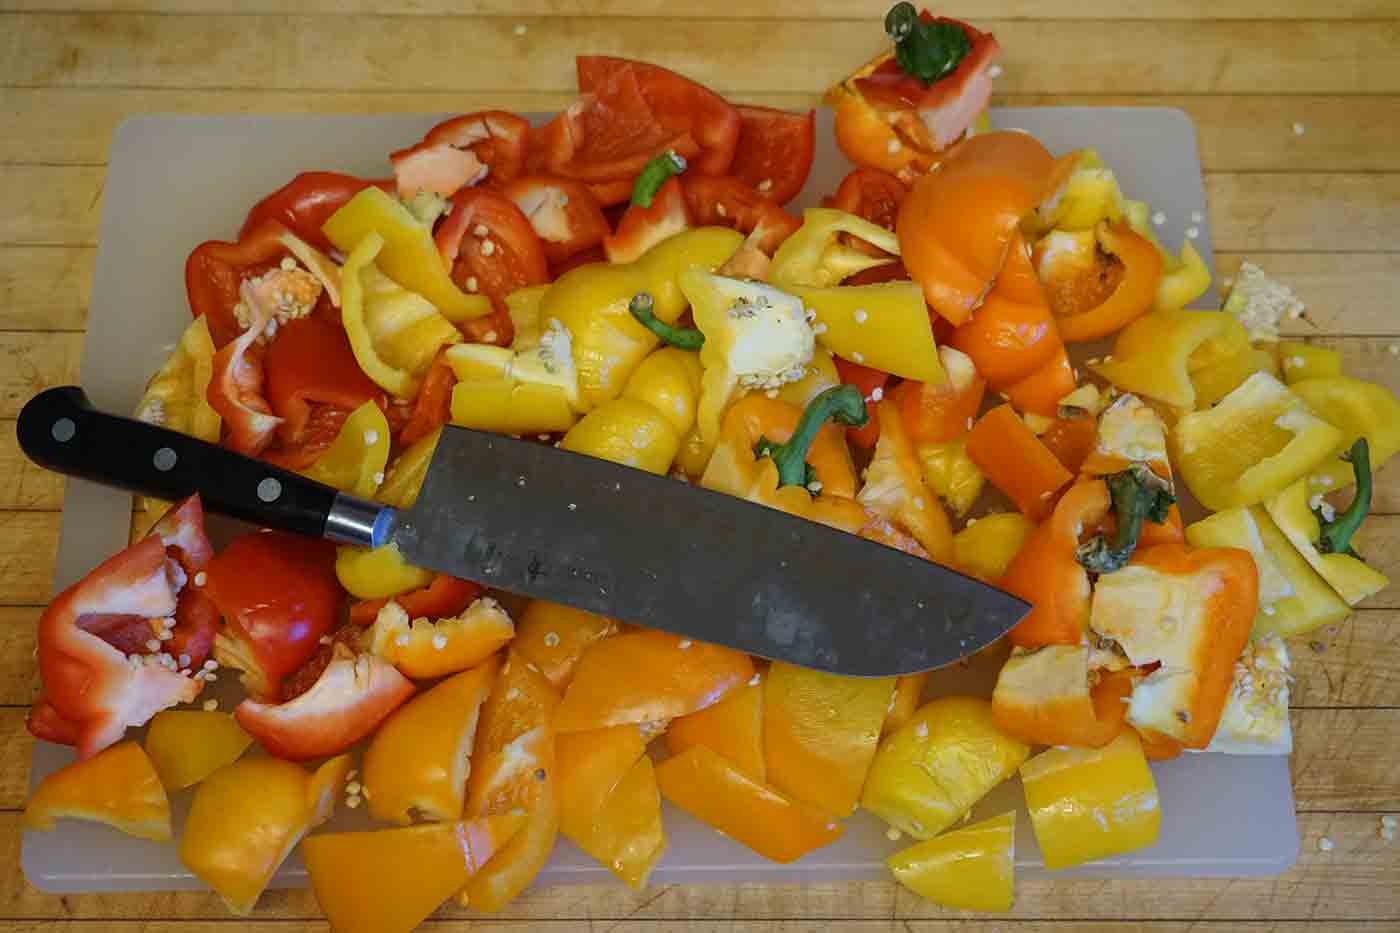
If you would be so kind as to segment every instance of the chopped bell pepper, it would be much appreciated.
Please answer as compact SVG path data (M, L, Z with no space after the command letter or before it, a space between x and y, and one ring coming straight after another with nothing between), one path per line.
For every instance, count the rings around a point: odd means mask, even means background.
M347 546L338 547L335 562L335 574L341 586L356 598L364 600L391 597L429 585L434 576L432 571L413 566L404 559L396 543L391 542L378 548L369 549Z
M1032 603L1032 611L1010 631L1009 640L1018 647L1034 648L1050 644L1079 644L1085 637L1090 616L1091 585L1086 570L1075 557L1081 536L1096 529L1109 512L1110 498L1107 486L1101 480L1075 484L1061 497L1050 517L1035 530L1016 554L998 586Z
M172 840L171 813L166 791L149 757L138 743L129 740L106 748L91 757L80 759L45 777L30 796L21 819L21 828L27 831L52 831L57 818L78 819L102 823L129 835L159 841Z
M1150 523L1159 526L1167 524L1171 505L1176 501L1169 489L1168 483L1142 463L1134 463L1126 469L1103 478L1110 494L1114 512L1114 535L1111 543L1105 534L1094 535L1080 544L1075 553L1076 559L1090 572L1098 574L1111 573L1125 566L1141 542L1143 531Z
M1036 225L1044 230L1077 231L1091 231L1103 222L1119 223L1123 216L1124 201L1115 173L1107 167L1095 149L1086 147L1056 161L1056 190L1038 209L1035 216Z
M917 444L916 454L922 466L924 482L931 491L941 498L954 515L960 517L966 514L980 495L987 477L968 455L966 439L960 438L952 441Z
M410 933L452 894L460 889L511 841L527 818L522 812L369 832L323 833L309 837L303 845L303 855L318 902L335 930L345 933Z
M556 785L555 736L551 721L560 696L536 667L512 649L481 711L467 787L466 813L471 816L496 815L522 809L528 816L519 833L460 891L459 902L489 913L501 909L527 886L541 870L551 854L558 834L559 810Z
M399 605L410 620L420 618L443 619L463 613L485 590L480 584L443 574L436 574L429 586L395 595L392 599ZM357 601L350 606L349 619L354 624L366 628L374 624L380 612L391 599L385 598Z
M1289 386L1305 380L1324 378L1337 378L1343 376L1342 358L1338 351L1299 341L1279 341L1277 345L1277 358L1282 370L1282 378Z
M681 716L706 708L747 682L755 672L750 658L740 652L654 630L644 630L603 639L592 644L580 658L555 716L555 728L561 733L578 732L622 724L652 722Z
M1211 273L1191 240L1187 239L1183 243L1179 257L1167 257L1166 267L1158 283L1154 311L1180 310L1203 295L1209 289L1212 279Z
M1006 247L1004 266L983 295L979 306L958 322L949 343L971 358L977 372L995 390L1007 390L1053 362L1063 345L1024 240L1019 233L1013 233Z
M764 682L763 713L763 737L767 782L778 791L842 819L854 810L877 748L881 728L893 698L894 678L865 678L845 677L774 661Z
M1113 740L1125 727L1126 703L1133 690L1133 674L1127 670L1112 672L1091 684L1091 653L1087 644L1071 645L1055 644L1031 650L1014 649L999 674L992 698L994 719L1001 730L1030 744L1100 747Z
M916 444L953 442L967 433L980 410L987 383L978 373L970 357L951 346L940 346L937 350L946 379L940 382L905 381L895 390L894 396L899 403L905 429Z
M831 351L819 342L814 348L813 356L807 367L806 372L800 380L784 384L778 391L778 399L800 409L805 408L811 400L823 391L846 383Z
M648 176L650 169L664 170L668 167L677 172L684 169L685 159L672 151L659 156L649 162L637 179L630 204L619 220L615 231L603 238L602 245L609 263L622 264L635 262L650 249L667 239L695 226L680 179L674 176ZM652 185L652 179L659 179L659 183Z
M814 330L819 341L839 357L901 377L925 382L942 383L945 379L929 316L918 286L908 281L889 281L869 284L824 287L790 286L790 290L815 316Z
M994 723L990 701L972 696L949 696L928 702L907 724L882 740L870 768L861 797L861 806L899 830L921 840L934 837L963 818L988 791L1014 774L1029 755L1029 746L1001 731Z
M1092 749L1063 747L1050 749L1025 762L1020 769L1032 825L1047 868L1055 870L1145 848L1157 842L1161 816L1158 792L1137 734L1128 729L1102 748Z
M896 678L894 694L891 703L881 727L881 738L897 730L912 718L923 701L923 697L930 673L926 671L916 674L900 676Z
M556 740L556 765L560 810L559 831L635 889L641 887L666 848L666 839L661 820L659 792L652 761L645 753L645 744L637 727L629 724L591 731L560 734Z
M865 482L857 496L857 501L868 509L910 531L933 561L946 564L952 561L952 530L941 502L925 486L920 462L905 432L898 404L892 400L882 400L875 406L881 429L874 455L867 469Z
M827 208L810 208L804 211L802 226L782 243L774 255L767 281L784 290L797 287L822 288L839 285L843 280L864 270L891 263L900 253L899 241L890 230L848 212ZM869 244L885 255L876 256L846 243L843 234Z
M197 784L219 769L237 760L252 742L254 738L241 728L231 714L216 711L190 710L166 710L153 717L146 734L145 749L164 787L169 791L177 791Z
M1277 526L1313 569L1352 607L1389 585L1388 577L1368 566L1350 546L1351 538L1369 509L1371 497L1371 477L1365 452L1366 442L1363 438L1352 447L1352 456L1358 479L1357 493L1350 507L1323 523L1311 506L1306 480L1301 480L1265 501L1265 508Z
M851 385L858 389L867 404L883 397L887 385L892 377L886 372L842 359L832 359L837 373L837 384ZM879 419L869 419L863 427L847 427L846 434L848 443L864 450L873 450L879 437ZM787 400L781 391L778 396ZM809 368L809 374L814 371Z
M667 728L665 738L668 751L674 757L693 747L701 746L718 755L734 768L753 781L762 784L766 779L762 730L763 714L763 686L751 680L748 684L731 692L716 704L699 711L674 719ZM667 793L663 782L662 792Z
M250 456L257 456L272 442L274 433L283 421L273 413L264 395L263 347L258 341L275 320L276 309L270 301L260 297L248 281L244 281L240 291L242 305L248 309L249 323L245 330L219 349L212 359L212 377L206 392L207 403L220 417L225 429L225 445L238 452Z
M218 443L222 421L219 415L208 403L207 394L213 375L213 360L215 349L206 316L199 316L186 328L169 357L147 384L134 416L139 420L165 427L210 443Z
M1161 665L1134 686L1126 717L1133 727L1152 730L1191 748L1206 748L1214 734L1230 690L1234 663L1245 646L1258 609L1258 572L1248 551L1226 548L1190 550L1184 544L1166 544L1138 551L1128 566L1099 577L1094 592L1090 624L1093 631L1118 643L1133 666Z
M1016 413L1010 404L1003 404L984 414L974 425L966 440L967 455L993 485L1007 495L1028 518L1040 521L1054 510L1056 494L1074 478Z
M1341 622L1351 609L1304 558L1277 527L1262 506L1234 507L1214 514L1186 528L1184 537L1193 547L1238 548L1250 551L1260 576L1259 613L1252 624L1255 637L1272 632L1287 637L1305 634L1320 627Z
M1191 371L1190 378L1195 391L1197 408L1204 408L1214 405L1256 372L1264 372L1276 377L1279 375L1279 362L1273 353L1252 346L1248 346L1234 355L1207 366Z
M364 498L372 498L383 478L390 447L390 429L382 409L373 401L367 401L349 415L331 446L303 473L312 479Z
M1283 641L1277 634L1264 634L1249 643L1235 666L1230 695L1220 722L1206 751L1228 754L1265 755L1286 755L1292 752L1292 732L1289 711L1290 659Z
M667 419L680 437L684 437L695 427L703 369L696 354L674 347L665 347L647 356L637 367L627 381L621 397L646 403L659 412Z
M305 692L285 702L275 703L246 699L234 709L237 720L271 755L295 761L302 761L339 754L375 730L385 718L414 693L416 687L387 662L371 654L356 654L339 641L332 648L328 664Z
M1096 422L1090 417L1080 416L1056 418L1045 431L1039 434L1040 439L1066 469L1075 474L1081 472L1085 463L1093 452L1098 432Z
M986 911L1009 911L1013 903L1015 813L1008 812L946 833L902 850L888 857L886 863L899 883L933 903L956 909Z
M987 515L975 520L970 519L966 527L953 536L954 550L953 565L961 571L984 581L995 583L1003 577L1011 563L1036 528L1035 524L1019 512L1006 512Z
M1172 458L1193 495L1208 508L1218 511L1237 505L1251 505L1276 494L1323 463L1345 438L1342 432L1317 416L1305 401L1267 373L1255 373L1211 409L1183 415L1168 437Z
M652 405L636 399L623 397L606 402L590 411L566 433L559 446L563 449L661 475L666 474L680 449L682 438L666 415Z
M179 843L179 860L215 890L234 914L248 915L276 871L308 830L328 819L343 788L351 763L349 756L340 756L323 764L313 775L298 765L273 758L244 758L218 770L198 786Z
M572 678L580 658L593 643L618 633L616 621L583 610L542 600L534 600L526 608L520 619L512 649L528 662L534 664L557 690L564 690Z
M390 464L386 472L384 481L376 492L375 498L381 503L402 509L409 509L416 500L442 431L436 430L414 442L401 452Z
M1159 310L1137 319L1118 334L1112 353L1100 362L1090 362L1089 368L1122 391L1135 393L1188 411L1197 407L1196 393L1190 377L1190 360L1203 345L1229 327L1231 320L1227 315L1209 311Z
M554 386L501 381L497 382L459 382L453 389L451 407L453 423L503 434L531 434L564 432L574 425L577 417L563 392Z
M480 665L447 678L396 709L375 732L365 753L363 778L371 815L381 821L409 826L415 815L432 822L461 819L465 803L466 787L480 711L495 680L500 663L494 658L489 658Z
M359 192L325 222L322 231L341 253L350 256L375 237L380 241L379 248L372 249L367 260L374 260L385 274L409 293L421 296L449 321L456 322L484 316L492 311L490 301L483 296L465 294L453 283L433 241L431 229L417 220L408 209L377 187L371 186ZM353 275L348 258L341 275L348 281Z
M1162 256L1152 243L1136 233L1126 224L1099 224L1087 244L1066 249L1050 248L1044 240L1037 247L1037 270L1046 287L1060 336L1066 342L1079 342L1103 338L1119 330L1152 309L1163 267ZM1114 282L1110 288L1102 286L1105 279Z
M342 270L343 288L342 321L356 359L363 370L375 383L396 397L408 399L417 394L422 381L442 347L461 342L463 336L439 310L424 297L407 290L379 271L377 262L385 247L385 240L377 233L370 233L350 251Z
M1333 450L1332 455L1310 474L1310 493L1342 488L1354 482L1353 465L1345 462L1342 456L1361 436L1367 439L1372 471L1378 470L1400 450L1400 398L1381 385L1345 377L1305 379L1288 387L1325 421L1342 432L1342 437Z
M813 850L829 844L841 836L845 828L825 814L796 800L765 784L706 746L696 745L670 757L656 768L656 781L663 796L689 814L772 861L786 864Z
M416 679L430 679L467 670L481 663L512 639L515 630L510 618L492 598L476 599L460 613L444 617L412 617L397 601L391 600L380 610L366 636L370 651L390 662L404 675Z

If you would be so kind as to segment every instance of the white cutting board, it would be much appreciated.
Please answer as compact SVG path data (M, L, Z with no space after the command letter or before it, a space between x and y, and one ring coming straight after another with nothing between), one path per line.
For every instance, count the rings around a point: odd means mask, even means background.
M335 170L374 178L388 174L387 153L416 141L440 115L394 115L377 117L141 117L126 121L116 131L111 149L82 372L84 385L97 405L111 411L132 411L145 384L189 320L182 268L192 246L209 238L233 239L250 205L304 169ZM1299 845L1287 758L1189 755L1154 766L1163 816L1160 842L1149 850L1053 874L1081 878L1274 875L1293 865ZM1176 249L1194 212L1207 213L1193 124L1181 111L1158 108L1025 108L993 111L993 124L1032 131L1056 154L1092 144L1115 171L1127 196L1146 200L1168 216L1160 234ZM861 880L888 877L881 859L911 841L889 842L879 821L862 812L850 820L842 840L787 866L771 863L667 805L668 851L652 876L652 883ZM26 877L41 890L54 891L190 889L203 885L179 863L174 845L135 840L100 826L69 821L50 833L25 833L22 859ZM55 586L63 588L126 544L131 500L125 495L71 479L67 486ZM976 818L1018 808L1017 872L1023 878L1047 877L1015 779L996 790L973 811ZM798 205L816 205L851 167L835 147L828 112L819 112L816 162ZM619 881L561 837L554 856L536 884ZM989 695L1000 659L993 654L961 669L940 672L931 677L930 695L963 692ZM37 742L30 785L73 758L67 749ZM295 853L273 880L273 886L305 886L306 872ZM341 810L331 828L370 828L364 812ZM192 794L186 790L173 798L177 836ZM237 689L228 676L217 684L224 709L230 707ZM1211 264L1209 228L1201 221L1196 247ZM1214 290L1198 304L1219 307Z

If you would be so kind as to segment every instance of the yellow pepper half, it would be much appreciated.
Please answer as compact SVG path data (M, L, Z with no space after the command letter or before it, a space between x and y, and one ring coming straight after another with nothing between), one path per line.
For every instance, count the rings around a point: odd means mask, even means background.
M1318 548L1323 529L1310 503L1307 480L1300 480L1267 500L1264 507L1279 529L1313 569L1351 606L1355 606L1369 596L1385 588L1390 582L1385 575L1371 568L1359 558L1348 553L1324 553Z
M1317 493L1345 487L1355 481L1352 466L1339 457L1361 437L1367 438L1372 471L1378 470L1400 450L1400 400L1384 386L1347 377L1338 376L1329 378L1306 379L1290 385L1290 390L1327 422L1341 431L1342 436L1331 454L1310 476L1310 492Z
M1139 318L1119 333L1112 353L1100 362L1091 362L1089 368L1118 388L1186 410L1195 409L1196 393L1190 377L1190 360L1201 346L1227 328L1231 320L1227 315L1208 311L1169 310L1150 313Z
M1013 903L1015 813L1007 812L906 848L888 857L886 863L900 884L933 903L956 909L986 911L1008 911Z
M919 444L915 449L922 467L925 484L945 502L954 515L960 517L966 514L981 493L985 483L985 475L967 454L965 437L950 441Z
M815 313L817 339L839 357L907 379L941 384L946 380L933 335L931 321L921 286L908 280L882 283L821 288L791 285L788 289Z
M385 247L385 239L372 231L355 245L342 268L342 320L356 360L367 375L378 385L397 397L407 399L416 395L421 378L441 347L462 341L461 333L426 299L401 287L378 271L374 264Z
M332 487L365 498L373 497L383 479L390 448L390 428L383 412L373 400L363 403L349 415L334 441L304 473L309 477Z
M166 842L172 837L170 808L166 792L150 758L138 743L129 741L106 748L92 757L76 761L47 776L30 797L21 820L21 827L27 831L51 831L57 818L80 819L104 824L132 836Z
M1218 511L1238 505L1251 505L1277 493L1319 466L1344 441L1343 433L1318 417L1301 398L1268 373L1255 373L1211 409L1189 413L1180 418L1168 436L1171 458L1193 495L1207 508Z
M383 246L378 262L384 273L404 288L423 297L453 323L491 314L492 306L486 296L465 294L454 284L433 240L430 226L419 222L406 207L376 186L369 185L333 214L323 225L323 234L347 257L371 234L381 237ZM350 274L347 268L341 273L346 276Z
M166 710L157 714L150 722L145 739L145 749L163 785L170 791L180 790L200 782L219 769L237 760L253 741L231 714L214 711L192 710Z
M901 253L898 239L893 232L853 214L831 208L809 208L804 211L802 226L785 240L775 253L768 274L768 280L779 288L788 289L800 286L816 288L838 285L846 278L861 271L890 263ZM887 253L889 257L877 257L842 242L842 233L851 235Z
M381 599L428 586L434 575L432 571L413 566L404 559L396 544L391 542L378 548L369 549L347 546L337 548L336 575L341 585L353 596L360 600Z
M1296 383L1311 379L1342 377L1343 373L1341 354L1337 351L1299 341L1279 341L1277 345L1278 362L1281 366L1284 381L1291 386Z
M221 417L207 402L207 390L212 378L212 362L215 350L208 326L207 318L200 315L185 329L171 354L148 383L134 414L137 419L188 435L210 443L217 443L220 437Z
M1047 868L1055 870L1141 849L1157 842L1161 814L1156 786L1136 732L1127 729L1106 746L1097 749L1060 747L1045 751L1021 765L1020 772L1034 831Z
M995 724L989 699L956 695L933 700L920 709L911 720L882 740L865 782L860 805L898 829L918 839L929 839L956 823L992 788L1011 776L1029 755L1030 746L1002 732Z

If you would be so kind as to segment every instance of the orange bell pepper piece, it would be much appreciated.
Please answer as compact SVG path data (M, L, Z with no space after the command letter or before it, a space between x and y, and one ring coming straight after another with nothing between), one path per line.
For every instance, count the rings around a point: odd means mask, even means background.
M473 602L464 610L455 615L444 617L413 617L395 600L391 600L380 610L374 623L365 636L372 653L391 663L404 676L419 679L431 679L467 670L480 664L512 639L515 629L510 618L493 598L485 597Z
M946 564L951 562L953 549L952 530L942 503L926 486L921 462L905 432L897 402L885 399L876 405L876 414L881 427L880 437L866 472L866 480L856 500L868 510L911 532L926 553L922 557Z
M896 388L892 396L898 403L905 430L916 444L947 442L960 437L968 431L980 410L987 382L977 371L971 359L965 353L944 345L938 349L947 381L941 384L905 381Z
M1164 264L1163 256L1156 246L1125 223L1099 226L1096 232L1097 244L1122 265L1123 271L1116 287L1103 301L1088 309L1067 314L1059 314L1056 319L1061 339L1069 343L1100 339L1114 333L1153 308ZM1089 270L1088 275L1097 277L1097 270Z
M1076 417L1072 418L1057 418L1047 430L1039 436L1041 441L1070 473L1079 474L1086 460L1093 451L1096 434L1096 423L1093 418Z
M1185 747L1182 743L1153 730L1142 728L1133 729L1138 735L1143 752L1147 760L1169 760L1179 757L1183 752Z
M1213 737L1232 687L1234 666L1248 640L1258 607L1258 571L1250 552L1233 548L1190 549L1179 543L1138 550L1126 568L1098 577L1090 622L1093 630L1118 642L1134 666L1161 665L1137 684L1128 707L1128 722L1137 728L1151 729L1189 748L1204 749Z
M967 455L983 472L991 483L1008 496L1026 516L1036 521L1044 518L1054 510L1054 496L1074 478L1050 450L1030 429L1008 403L988 411L977 421L967 439Z
M410 825L415 812L425 819L443 821L462 818L472 749L481 709L496 677L499 663L493 656L478 666L444 680L396 709L375 733L365 754L363 780L372 817L385 822Z
M559 831L635 889L641 887L666 848L666 840L660 814L660 800L652 761L645 753L645 744L636 725L625 725L587 732L560 734L556 740L556 759L560 812Z
M1129 670L1107 673L1091 686L1088 665L1089 651L1087 645L1048 645L1029 652L1016 650L1003 667L992 697L993 716L999 729L1031 744L1100 747L1113 740L1124 727L1126 703L1134 687L1134 674Z
M914 714L923 701L923 696L929 676L929 671L916 674L899 676L896 680L894 695L881 730L881 737L896 731L912 718Z
M582 655L593 643L618 633L617 623L608 618L582 610L542 600L535 600L530 603L521 616L511 648L527 661L536 665L557 691L566 688Z
M1019 232L1014 232L1005 246L1005 263L981 305L966 319L959 322L948 343L971 358L978 372L994 390L1002 390L1028 377L1052 361L1062 345L1041 286L1030 260L1024 239Z
M1004 387L1004 392L1008 400L1020 410L1052 418L1057 412L1059 400L1074 390L1076 383L1076 373L1062 344L1047 362L1020 380Z
M511 651L481 711L467 786L466 815L473 817L501 815L521 808L528 816L520 831L461 889L460 903L491 913L502 908L529 885L547 861L557 838L559 819L555 769L555 738L551 720L560 698L544 674L516 652Z
M242 729L231 714L216 711L166 710L156 715L149 725L145 740L145 749L163 785L170 791L180 790L198 783L214 772L238 759L253 741L252 736Z
M584 653L557 711L555 725L560 733L600 729L608 726L666 720L701 710L719 701L731 691L746 683L755 674L752 660L741 652L659 631L642 631L599 640Z
M150 759L138 743L129 741L107 747L91 757L78 760L47 776L30 797L21 820L21 827L29 832L54 830L56 818L72 818L102 823L129 835L165 842L172 838L170 806L165 790Z
M732 692L719 702L703 710L673 720L667 730L665 737L668 750L673 757L699 745L716 753L753 781L763 783L766 778L762 729L764 686L751 680L748 684Z
M344 786L352 759L344 755L329 760L313 774L293 763L273 758L245 758L221 769L198 785L178 848L181 862L218 892L233 913L248 915L274 874L309 829L329 819Z
M1034 531L1014 559L998 585L1033 604L1032 611L1008 633L1011 643L1019 647L1033 648L1051 644L1078 645L1085 636L1090 614L1090 582L1086 571L1074 557L1081 535L1096 528L1109 512L1110 500L1107 485L1100 480L1073 485L1056 505L1051 516Z
M667 759L656 770L656 779L662 794L670 801L691 815L774 862L788 863L815 849L828 845L842 835L844 827L822 812L790 798L760 782L709 748L697 745Z
M1021 219L1042 202L1050 190L1056 161L1032 135L1015 132L992 132L974 135L948 150L938 171L919 178L901 205L896 224L903 261L912 278L922 286L930 308L957 326L969 319L1003 269L1013 238L1018 238Z
M781 792L840 818L849 815L857 804L893 695L895 678L863 678L845 677L774 661L770 668L764 686L763 731L768 784Z
M524 813L512 813L464 821L431 823L403 828L363 832L317 834L305 840L303 856L319 903L336 933L410 933L509 842L525 821Z

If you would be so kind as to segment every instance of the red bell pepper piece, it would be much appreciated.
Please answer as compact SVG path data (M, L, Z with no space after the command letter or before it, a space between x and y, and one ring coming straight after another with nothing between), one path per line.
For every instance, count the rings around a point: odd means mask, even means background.
M487 169L470 150L459 149L447 144L421 142L408 148L392 152L389 157L395 173L397 197L406 202L423 191L447 197L466 187L481 181L487 175Z
M272 307L258 299L246 282L241 287L241 293L251 316L249 327L235 339L218 350L213 359L213 375L207 391L208 404L222 417L226 432L227 445L239 453L256 456L270 444L282 421L272 411L264 396L264 367L265 345L257 342L274 316Z
M427 587L392 597L356 602L350 607L350 621L358 626L367 627L375 622L379 612L391 599L399 604L410 619L427 618L433 620L453 617L461 613L484 592L484 587L477 583L438 573Z
M529 143L530 129L528 121L512 113L499 110L490 110L471 113L449 119L433 127L424 137L424 142L433 145L445 144L461 150L470 150L480 162L489 168L488 179L499 184L511 182L524 170Z
M877 400L874 395L877 388L882 394L891 377L888 373L848 361L838 357L833 357L841 383L856 386L869 407ZM861 428L846 427L847 439L853 444L863 449L873 450L880 436L879 418L868 418L867 424Z
M250 229L246 225L237 242L209 241L198 245L187 258L185 274L188 300L193 317L206 317L215 346L223 348L244 330L235 317L234 309L241 299L241 286L243 281L263 274L276 267L289 252L280 239L287 229L273 220Z
M410 416L396 436L399 447L405 447L426 436L450 420L450 407L452 391L456 383L456 375L447 361L444 350L439 352L424 378Z
M266 703L251 699L242 701L233 711L240 725L274 756L299 762L338 754L369 734L416 690L415 685L388 662L372 654L357 654L340 641L333 646L331 659L309 689L285 703Z
M753 242L761 250L771 256L781 244L801 226L801 220L790 213L743 181L732 176L709 176L687 173L680 181L694 224L698 226L727 226L747 235L758 233Z
M894 231L899 208L909 189L901 180L894 175L875 168L860 167L846 175L829 202L829 206L861 217L887 229Z
M333 172L312 171L299 174L287 184L263 198L250 210L239 233L240 242L268 221L277 222L306 242L322 252L330 252L334 247L320 230L326 220L355 195L365 188L374 185L386 191L394 191L394 181L390 179L368 180Z
M759 106L741 105L736 107L741 120L739 135L729 173L779 205L785 205L800 193L809 176L815 153L815 112L797 113Z
M650 207L641 207L635 204L629 205L618 225L615 233L603 239L603 248L608 261L614 263L629 263L635 261L657 244L694 226L690 209L678 177L671 177L656 191Z
M611 230L598 200L588 186L580 182L558 177L533 175L514 179L500 188L501 193L514 202L529 221L541 241L548 262L553 267L588 249L600 245Z
M313 316L290 321L280 328L264 356L265 396L273 412L282 419L277 434L283 446L294 447L301 443L315 406L330 406L348 413L371 399L383 403L384 393L365 374L356 361L343 328L323 318Z
M241 669L244 686L257 698L279 697L283 678L300 668L320 648L320 638L330 632L337 621L343 594L334 572L334 547L327 542L276 532L253 532L238 537L210 563L204 589L226 621L226 628L215 640L215 654L221 664Z

